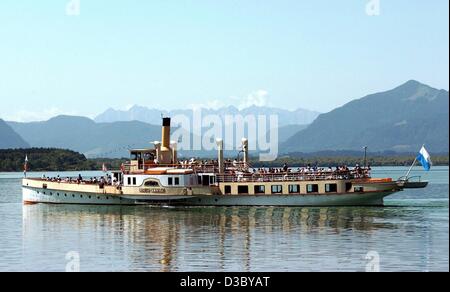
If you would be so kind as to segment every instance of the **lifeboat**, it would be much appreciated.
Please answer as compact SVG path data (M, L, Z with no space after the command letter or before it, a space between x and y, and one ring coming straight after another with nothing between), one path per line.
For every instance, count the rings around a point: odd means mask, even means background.
M164 168L159 167L155 168L151 168L144 171L144 174L151 175L162 175L166 174L169 169L170 168Z

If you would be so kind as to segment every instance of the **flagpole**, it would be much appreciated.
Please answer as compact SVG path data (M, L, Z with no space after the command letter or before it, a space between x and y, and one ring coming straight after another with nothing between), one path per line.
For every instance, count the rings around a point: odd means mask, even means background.
M406 175L406 176L407 181L410 173L411 173L412 169L417 161L417 156L416 156L413 163L409 169ZM424 145L423 143L422 148L425 147L425 143Z
M28 161L28 158L26 154L24 165L24 177L27 178Z
M417 156L414 160L414 161L408 171L406 175L406 179L407 181L410 173L411 173L412 169L416 163L417 161Z

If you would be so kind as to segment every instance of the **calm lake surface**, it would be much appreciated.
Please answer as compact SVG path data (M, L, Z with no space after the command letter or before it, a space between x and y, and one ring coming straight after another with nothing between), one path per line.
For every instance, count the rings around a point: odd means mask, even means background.
M378 262L380 271L449 271L449 167L436 167L430 172L426 173L417 168L412 173L421 175L431 183L426 190L408 190L387 198L385 207L295 208L266 207L212 208L171 208L142 206L130 207L43 205L21 205L21 173L0 173L0 271L64 271L79 255L80 271L364 271ZM374 168L373 176L397 178L404 175L407 169L400 167ZM79 173L58 173L62 176L77 175ZM97 176L101 173L86 173L82 176Z

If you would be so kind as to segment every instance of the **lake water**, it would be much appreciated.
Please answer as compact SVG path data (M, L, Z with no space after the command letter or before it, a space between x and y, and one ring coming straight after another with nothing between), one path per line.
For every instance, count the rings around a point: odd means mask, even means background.
M21 205L21 174L0 173L0 271L60 271L79 266L80 271L365 271L371 269L386 271L449 271L449 167L436 167L428 174L416 168L413 174L420 174L431 183L425 190L408 190L387 198L385 207L297 208L262 207L216 208L171 208L142 206L130 207L43 205ZM397 178L405 174L406 168L374 168L372 176ZM99 175L99 173L82 173L85 177ZM62 177L79 173L60 173Z

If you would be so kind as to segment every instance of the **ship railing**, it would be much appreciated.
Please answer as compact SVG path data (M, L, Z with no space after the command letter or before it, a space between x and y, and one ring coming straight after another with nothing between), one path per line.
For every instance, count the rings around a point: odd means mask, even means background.
M130 173L133 168L137 166L138 170L133 172L144 172L150 169L158 167L162 168L185 169L190 169L197 173L218 173L218 164L191 163L186 164L182 163L174 164L159 164L152 163L150 164L133 165L131 164L124 164L122 168L123 172L126 174Z
M197 173L219 173L219 166L216 161L212 163L197 162L191 163L179 163L175 164L147 163L138 165L128 164L130 163L123 164L122 169L125 174L130 173L133 167L137 167L139 169L135 172L144 172L152 168L160 167L165 168L186 169L190 169ZM224 167L227 171L244 172L248 171L250 167L248 163L240 162L225 162Z
M365 172L361 174L352 172L346 173L321 173L314 173L309 174L301 173L296 173L260 174L245 173L239 174L221 174L217 175L217 182L225 183L244 182L258 182L262 183L267 182L278 182L301 181L308 181L331 180L338 180L359 179L370 178Z

